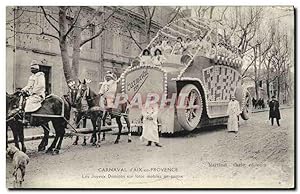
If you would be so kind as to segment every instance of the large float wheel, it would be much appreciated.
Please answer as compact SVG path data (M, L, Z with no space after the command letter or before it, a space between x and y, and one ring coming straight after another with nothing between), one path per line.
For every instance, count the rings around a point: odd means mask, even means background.
M247 92L246 90L245 94L244 105L242 110L241 117L243 120L247 120L251 117L252 111L252 107L251 96L248 90Z
M179 94L179 102L177 110L178 121L182 127L186 130L191 131L195 129L198 125L200 121L203 109L202 100L201 94L196 86L192 84L186 84L181 90ZM180 98L184 98L185 99L180 99ZM180 102L184 102L184 104L182 103Z

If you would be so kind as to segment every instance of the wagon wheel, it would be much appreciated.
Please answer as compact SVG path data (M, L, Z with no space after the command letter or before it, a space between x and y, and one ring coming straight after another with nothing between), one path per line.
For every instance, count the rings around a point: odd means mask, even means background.
M183 108L181 104L178 105L182 107L177 107L177 111L178 121L182 127L186 130L191 131L195 129L199 123L201 118L203 108L202 103L202 98L200 93L198 89L195 85L191 84L186 84L181 90L179 96L186 97L183 101Z
M251 95L250 95L249 91L246 91L245 96L244 102L244 106L242 111L241 116L243 120L247 120L251 117L252 111Z

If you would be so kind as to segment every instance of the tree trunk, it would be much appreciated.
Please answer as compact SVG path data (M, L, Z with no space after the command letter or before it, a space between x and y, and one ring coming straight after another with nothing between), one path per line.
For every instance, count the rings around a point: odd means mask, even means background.
M70 65L70 63L68 53L67 46L66 42L60 42L60 47L62 59L63 66L63 70L65 78L67 83L74 79Z
M266 69L267 69L267 76L266 80L267 94L268 100L272 99L269 97L271 97L270 90L270 71L271 71L270 67L271 57L268 61Z
M210 14L209 18L212 19L213 15L213 12L215 8L213 5L210 10Z
M259 97L259 81L255 81L255 89L256 99L259 99L260 95Z
M260 95L259 94L259 79L258 75L257 62L258 58L257 57L257 48L255 47L253 48L254 54L254 77L255 87L256 99L259 99Z
M146 18L145 22L146 22L145 26L146 36L146 45L148 45L150 43L151 39L151 28L150 24L151 26L149 19L150 18ZM148 15L147 17L149 17Z
M278 89L277 92L277 98L279 103L280 99L280 76L278 76L277 81L277 85Z
M148 45L150 43L151 39L151 22L150 7L146 7L148 6L144 7L145 12L144 15L144 20L145 30L144 30L146 37L146 45Z
M266 83L267 95L269 101L270 98L270 87L269 78L267 78Z
M67 24L66 13L67 7L62 6L62 7L59 8L59 33L60 31L59 39L60 37L59 44L61 52L63 66L63 70L65 78L67 83L72 80L74 80L74 76L71 69L70 64L68 52L68 48L67 44L66 39L64 36L66 33Z
M81 29L77 27L74 28L73 37L73 46L72 63L72 71L75 78L78 78L79 76L79 68L80 52L81 35Z

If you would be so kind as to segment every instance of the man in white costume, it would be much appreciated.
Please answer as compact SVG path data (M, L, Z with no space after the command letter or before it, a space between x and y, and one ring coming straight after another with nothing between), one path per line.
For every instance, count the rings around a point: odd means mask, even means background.
M31 70L32 74L29 78L27 85L22 89L23 92L27 92L29 95L26 101L25 108L25 112L33 112L39 109L41 106L42 101L45 99L45 89L46 91L45 77L44 73L39 71L39 66L37 62L38 61L33 60L31 63Z
M239 103L236 99L235 96L231 96L231 99L228 105L227 113L228 117L229 115L228 122L227 126L228 132L233 132L237 133L238 131L238 117L240 113L240 108Z
M158 124L157 120L158 118L158 105L156 104L151 104L147 106L146 106L143 107L142 111L143 121L143 126L142 124L143 129L142 136L140 137L142 141L144 139L148 141L148 142L147 146L151 146L151 143L154 142L157 147L162 147L159 143Z
M103 82L99 92L100 97L101 95L100 103L100 107L104 108L106 111L105 115L104 116L105 118L108 117L108 122L110 122L110 118L111 116L107 113L111 113L114 106L114 102L117 89L117 79L115 74L109 71L106 72L106 73L104 82Z

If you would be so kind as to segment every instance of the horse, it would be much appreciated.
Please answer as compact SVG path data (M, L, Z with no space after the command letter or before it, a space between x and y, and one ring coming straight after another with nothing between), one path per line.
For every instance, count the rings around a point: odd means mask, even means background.
M97 115L91 116L91 120L93 117L97 117L98 118L94 118L93 131L93 136L92 134L93 141L93 145L100 146L101 126L102 122L104 127L105 125L105 118L102 116L105 114L103 109L99 108L100 95L96 94L88 85L86 81L84 80L79 86L75 102L71 103L76 104L80 103L83 98L85 98L89 107L88 114L95 114ZM126 112L126 104L121 104L117 109L117 113L111 113L111 118L116 120L118 127L119 131L116 139L114 143L117 144L119 143L121 133L123 128L121 120L122 115L120 114ZM128 130L128 143L132 142L131 141L130 123L128 117L123 116L124 120L125 119ZM97 136L96 137L97 129L98 126L98 142L97 140ZM103 141L105 138L105 134L103 131ZM78 141L78 137L77 139L74 141ZM97 141L97 143L98 144L94 143ZM94 125L97 124L96 126Z
M81 120L83 121L83 126L85 129L86 125L87 119L85 115L85 111L84 110L81 102L77 102L75 103L77 95L79 85L81 84L80 80L78 80L78 82L73 81L72 83L69 83L69 89L70 87L69 96L70 100L72 103L71 102L71 107L75 109L75 118L74 116L75 123L75 127L76 129L79 125ZM76 139L73 145L77 145L78 143L78 136L76 136ZM84 147L86 144L86 138L84 135L84 141L82 144Z
M54 95L50 95L42 102L42 106L36 111L30 114L49 115L62 115L62 110L64 107L64 115L61 117L55 117L31 116L30 126L41 126L44 131L44 136L41 142L38 147L38 151L45 151L48 144L49 132L49 127L48 123L51 121L53 126L55 130L55 137L52 143L48 149L47 149L46 153L50 153L57 154L59 153L67 125L67 120L71 119L70 118L70 114L71 106L70 100L67 95L66 95L61 98ZM24 124L21 122L24 116L21 112L12 113L20 104L24 107L25 100L21 100L21 97L25 98L26 96L24 92L18 91L13 94L7 94L7 128L9 125L12 130L14 138L14 142L17 148L19 148L19 144L18 141L20 141L22 145L22 152L26 151L26 148L24 144Z
M14 140L15 147L21 150L25 153L26 151L26 147L24 143L24 127L22 123L15 120L15 122L13 122L13 120L9 118L6 123L6 148L8 148L8 137L7 133L8 131L8 127L10 127L12 131ZM18 91L13 94L10 94L6 93L6 111L7 119L9 116L9 112L10 114L12 110L17 108L18 107L20 91ZM19 143L21 143L22 149L20 149Z
M82 99L79 100L77 96L78 91L81 86L82 88L81 83L79 79L78 85L74 87L72 87L72 92L71 96L73 108L75 108L76 109L75 124L77 128L81 120L83 121L83 126L85 129L87 120L88 117L91 121L93 126L93 131L97 131L98 124L99 125L101 125L101 120L100 120L103 116L103 111L96 110L92 107L98 107L95 105L99 104L99 99L95 93L91 94L94 96L89 96L90 99L95 97L95 102L87 101L88 105L88 109L87 110L83 107L82 100ZM100 142L96 142L95 134L93 133L91 138L91 142L93 146L100 147ZM79 136L76 136L76 138L73 144L73 145L77 145L78 144ZM84 140L81 146L85 146L87 144L86 141L86 136L84 136ZM78 92L82 92L85 90L82 90ZM104 135L102 139L105 139ZM84 82L83 87L85 83L85 79ZM100 140L100 135L99 138Z

